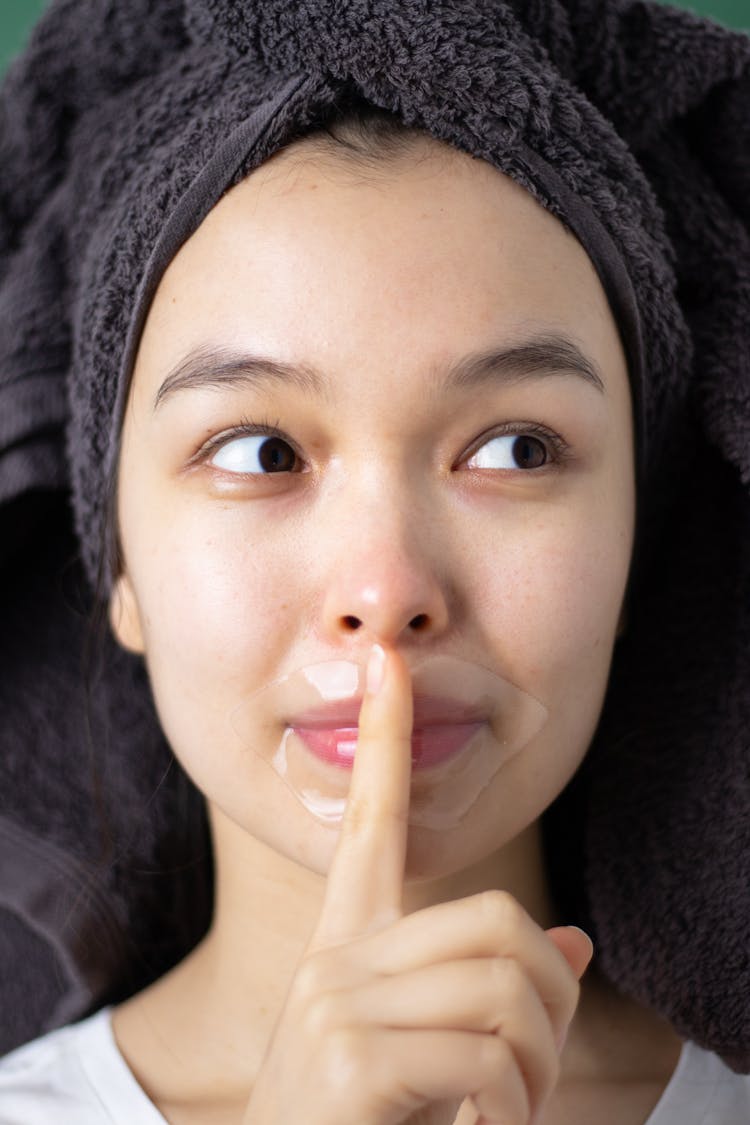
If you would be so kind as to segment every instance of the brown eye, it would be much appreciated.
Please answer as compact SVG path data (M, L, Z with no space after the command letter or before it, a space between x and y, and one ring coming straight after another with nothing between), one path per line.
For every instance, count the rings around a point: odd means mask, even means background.
M223 470L245 475L255 474L260 475L294 471L297 463L297 455L288 442L276 436L258 434L240 437L224 442L210 459L210 463Z
M513 440L512 455L518 467L524 469L532 469L539 468L545 464L547 459L547 451L542 440L529 435L520 435Z
M493 437L483 444L466 463L472 468L504 470L531 470L543 467L550 460L547 446L543 440L531 434L508 434Z
M280 438L269 438L263 442L258 453L258 461L265 472L284 472L293 470L296 460L296 455L289 445Z

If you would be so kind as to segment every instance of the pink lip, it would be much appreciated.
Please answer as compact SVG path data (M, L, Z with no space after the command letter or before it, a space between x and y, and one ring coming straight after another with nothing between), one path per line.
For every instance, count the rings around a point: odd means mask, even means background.
M443 724L450 725L483 722L489 717L486 709L473 707L463 702L443 697L415 695L413 709L414 728L420 728ZM317 729L357 728L362 698L352 698L344 702L338 701L328 702L290 716L286 720L289 726Z
M457 722L433 722L420 727L415 726L412 735L412 767L417 770L436 765L457 755L482 726L484 720ZM325 727L319 718L315 726L293 724L294 731L316 757L337 767L352 769L358 733L357 723L333 726L330 719Z

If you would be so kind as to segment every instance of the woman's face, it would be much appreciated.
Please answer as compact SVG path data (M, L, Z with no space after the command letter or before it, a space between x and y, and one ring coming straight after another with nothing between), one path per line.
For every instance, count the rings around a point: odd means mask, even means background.
M314 871L326 872L337 834L312 817L263 757L259 730L278 744L284 728L258 696L258 726L239 733L229 716L257 689L306 665L339 658L363 663L375 640L399 647L410 662L428 655L450 656L487 667L546 704L550 719L525 748L498 770L463 822L441 833L412 827L406 878L438 877L485 858L535 820L568 781L586 751L600 713L628 573L634 529L634 476L630 397L624 356L601 283L579 242L517 184L487 164L430 142L371 176L305 143L278 155L224 197L171 263L158 289L142 337L125 417L119 473L118 514L125 567L112 599L111 621L121 644L144 653L161 722L175 753L213 806L259 840ZM566 338L568 362L511 360L467 366L468 359L554 335ZM232 378L221 377L213 351L233 354ZM588 360L588 373L571 368L572 345ZM248 437L235 428L250 425L271 435Z

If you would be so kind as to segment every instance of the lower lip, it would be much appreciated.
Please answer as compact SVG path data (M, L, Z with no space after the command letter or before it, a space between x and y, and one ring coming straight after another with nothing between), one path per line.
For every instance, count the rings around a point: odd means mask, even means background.
M456 756L468 743L484 724L480 722L457 724L441 724L415 729L412 735L412 769L425 769L439 764ZM292 727L295 732L314 756L323 761L341 768L352 769L358 732L358 727L327 729Z

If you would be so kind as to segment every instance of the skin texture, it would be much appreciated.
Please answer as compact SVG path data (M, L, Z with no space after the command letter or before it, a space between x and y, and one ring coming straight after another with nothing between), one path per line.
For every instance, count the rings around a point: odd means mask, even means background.
M555 1041L570 1023L591 943L556 924L540 851L539 816L569 780L584 756L601 710L629 567L635 520L633 440L627 371L618 333L593 266L573 236L515 183L488 165L431 142L366 179L306 143L277 156L225 196L170 265L157 291L141 340L124 423L117 511L126 565L111 602L111 625L120 643L146 659L159 716L174 752L208 799L217 867L216 915L208 937L180 967L114 1013L117 1040L141 1083L171 1121L324 1122L344 1122L452 1122L465 1095L460 1121L526 1121L547 1102L559 1076ZM427 654L445 654L488 667L544 702L550 719L524 750L498 771L464 821L442 833L404 827L410 705L409 663ZM263 759L284 729L259 696L257 719L238 732L229 718L250 693L306 664L341 658L365 663L374 642L390 653L395 685L371 740L374 750L342 831L314 821ZM489 899L503 904L484 955L487 973L512 961L515 983L481 988L466 1027L481 1027L503 1051L502 1081L456 1073L454 1087L435 1090L396 1072L425 1047L386 1046L374 995L357 1008L365 984L398 974L404 1025L412 1029L443 977L418 984L398 949L403 922L446 903L448 910L409 938L432 971L475 972L470 936ZM569 335L600 370L602 389L567 372L435 393L435 377L463 356L552 330ZM227 348L314 367L322 374L323 394L284 381L179 390L153 406L167 374L194 348ZM294 447L293 471L244 477L211 464L219 449L195 458L207 440L247 421L278 426ZM311 1045L365 1018L378 1024L344 1091L325 1068L304 1072ZM297 971L331 944L338 949L334 978L349 989L326 1033L300 1013L314 1002ZM595 1077L603 1047L588 1043L601 1007L593 984L566 1051L572 1074ZM674 1061L675 1037L608 994L632 1040L648 1026L651 1059ZM511 437L488 447L503 426L525 434L544 426L547 463L533 470L513 466ZM455 1020L453 982L435 1019L445 1052ZM465 936L456 948L426 951L427 934L453 927ZM360 896L360 910L345 923L346 904ZM383 998L382 1024L397 1019ZM506 1012L507 1035L492 1019ZM246 474L259 466L248 450Z

